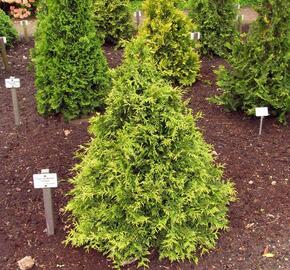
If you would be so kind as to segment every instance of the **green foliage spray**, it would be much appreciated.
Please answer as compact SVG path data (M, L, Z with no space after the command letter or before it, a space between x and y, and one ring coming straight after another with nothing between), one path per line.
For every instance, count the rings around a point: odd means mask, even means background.
M16 30L13 26L12 22L8 15L4 14L6 13L1 9L0 10L0 37L6 37L7 42L7 46L11 46L13 42L17 37L18 35Z
M129 4L129 0L95 0L94 4L95 16L95 22L98 33L102 35L105 41L114 44L118 44L122 39L127 40L131 38L133 33L133 29L132 16L130 13Z
M238 37L238 33L236 29L236 21L237 9L235 3L237 2L234 0L190 0L190 16L194 23L198 24L198 29L201 33L201 39L200 41L202 54L213 54L218 55L222 57L227 57L231 52L231 47L234 42Z
M222 95L213 99L218 105L223 105L230 110L241 110L250 115L255 114L255 107L268 106L273 114L278 116L280 122L286 122L286 115L290 110L290 11L290 2L286 0L264 0L258 11L260 15L250 30L248 38L243 43L237 43L234 49L233 56L230 60L231 68L221 67L218 72L218 84L222 91Z

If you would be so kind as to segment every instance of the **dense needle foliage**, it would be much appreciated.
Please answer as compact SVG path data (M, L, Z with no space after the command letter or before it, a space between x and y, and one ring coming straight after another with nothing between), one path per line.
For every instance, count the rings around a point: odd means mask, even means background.
M194 23L198 24L198 29L201 33L201 52L204 54L213 54L218 55L224 57L228 57L231 51L231 47L234 42L238 37L238 34L236 28L236 22L237 8L235 4L237 2L234 0L190 0L190 16Z
M95 20L97 31L104 39L107 42L115 44L119 43L122 39L126 40L130 39L133 33L132 14L130 13L129 2L128 0L95 0L94 5Z
M195 42L190 39L190 33L195 30L195 26L191 23L189 18L182 11L177 8L178 1L174 0L162 0L158 1L152 0L146 0L143 7L146 18L140 34L141 39L145 39L147 44L151 49L152 54L157 64L158 69L160 70L164 78L178 84L187 85L194 83L198 75L200 68L199 56L195 50Z
M13 26L13 24L11 20L8 15L6 15L4 11L1 8L0 10L0 37L6 37L7 42L7 46L10 46L17 37L18 36L17 32Z
M81 115L85 115L103 106L105 96L109 87L108 70L107 63L102 51L100 41L97 36L93 20L92 1L88 0L79 1L73 0L68 2L64 0L48 0L41 4L41 10L44 14L39 13L39 18L35 49L33 53L36 73L37 101L37 107L40 114L45 115L62 113L66 119L72 119Z
M227 227L228 223L227 217L228 205L235 195L232 184L222 179L223 169L219 166L215 165L211 147L204 141L201 133L195 125L195 118L182 100L181 92L175 89L162 79L154 66L154 61L150 59L151 52L145 47L143 41L138 40L127 46L124 64L113 72L113 88L107 100L108 107L106 113L95 117L91 122L90 131L93 137L91 141L80 156L81 162L76 167L76 175L71 181L74 187L70 193L72 197L66 209L71 212L74 226L67 238L67 242L75 246L85 246L102 252L112 259L116 268L133 259L137 259L140 266L147 266L150 249L154 248L159 251L160 257L175 261L187 259L197 261L197 251L205 252L214 247L217 239L219 230Z
M258 10L260 15L250 30L249 36L243 43L239 43L235 46L233 56L230 61L232 67L228 69L221 67L218 72L218 84L222 90L222 95L213 100L218 104L223 105L230 110L244 110L248 115L253 115L255 111L255 107L266 106L270 107L272 114L279 116L279 121L285 122L286 118L286 114L290 111L290 15L290 2L287 0L263 0L263 4Z

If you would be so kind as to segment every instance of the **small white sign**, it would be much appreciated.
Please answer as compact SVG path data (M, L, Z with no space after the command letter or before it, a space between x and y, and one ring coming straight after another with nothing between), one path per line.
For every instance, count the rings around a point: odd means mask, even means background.
M47 174L34 174L33 177L34 187L35 189L52 188L57 188L58 184L57 178L57 174L53 173L49 173Z
M191 40L200 40L201 36L201 33L199 32L191 32Z
M236 20L239 21L240 19L242 23L244 20L244 15L242 14L243 15L240 14L236 16Z
M134 12L134 16L137 17L137 16L141 17L141 11L136 11L138 12Z
M21 22L20 20L20 25L23 26L27 26L28 24L28 20L22 20Z
M4 42L4 44L7 44L7 38L5 37L0 37L0 40L1 38Z
M269 114L268 107L259 107L255 109L256 115L258 117L262 117L269 116Z
M5 87L8 88L20 88L20 79L13 77L8 78L10 79L5 79Z

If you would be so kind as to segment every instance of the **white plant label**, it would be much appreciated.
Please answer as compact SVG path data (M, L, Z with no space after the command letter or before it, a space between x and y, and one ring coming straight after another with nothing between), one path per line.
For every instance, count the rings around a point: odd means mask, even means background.
M238 22L239 18L243 23L244 19L244 15L238 14L240 15L237 15L236 19Z
M5 79L5 87L8 88L20 88L20 79L13 77L8 78L10 79Z
M138 12L134 12L134 16L137 17L137 16L141 17L141 11L136 11Z
M20 25L23 26L27 26L28 24L28 20L22 20L21 22L20 20Z
M56 188L58 187L57 174L53 173L49 173L45 174L34 174L33 177L34 187L35 189L52 188Z
M5 45L7 42L7 38L5 37L0 37L0 39L3 39Z
M191 32L191 40L200 40L201 36L201 33L199 32Z
M269 114L268 107L259 107L255 109L256 115L258 117L262 117L269 116Z

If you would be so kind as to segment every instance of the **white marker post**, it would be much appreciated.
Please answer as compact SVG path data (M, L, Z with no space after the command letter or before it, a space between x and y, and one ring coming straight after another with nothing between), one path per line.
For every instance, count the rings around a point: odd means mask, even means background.
M255 109L256 115L257 117L261 117L260 121L259 136L262 134L262 130L263 122L264 117L269 116L268 107L259 107Z
M7 55L6 46L5 44L7 43L7 41L6 37L0 37L0 45L1 53L5 69L7 72L9 69L8 59Z
M48 236L54 235L54 221L53 206L52 199L51 188L57 188L58 184L57 178L57 174L53 173L49 173L49 169L43 169L45 170L41 170L41 174L35 174L33 175L34 187L36 189L42 189L43 191L43 197L45 213L47 232Z
M191 40L200 40L201 38L201 33L199 32L191 32L190 36L191 38Z
M141 11L136 11L138 12L134 12L134 15L136 18L137 29L138 29L141 22L141 18L142 14Z
M21 124L20 120L19 107L18 102L16 89L19 88L20 88L20 79L18 79L14 77L10 77L9 79L5 79L5 85L7 89L11 89L12 101L13 105L13 109L15 121L15 125L18 126Z
M243 14L239 14L236 16L237 26L237 30L240 32L242 32L242 24L244 20L244 15Z
M27 41L29 41L28 34L28 27L27 29L28 24L28 20L24 20L20 21L20 24L23 28L23 32L25 41L29 42Z

